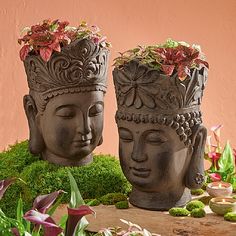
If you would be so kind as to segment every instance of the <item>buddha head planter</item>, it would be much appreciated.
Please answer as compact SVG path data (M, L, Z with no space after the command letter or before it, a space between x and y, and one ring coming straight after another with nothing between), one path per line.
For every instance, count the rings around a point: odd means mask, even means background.
M127 179L132 185L132 191L129 198L130 202L137 207L154 210L166 210L176 206L184 206L191 198L190 189L200 188L204 180L203 154L206 137L206 129L202 124L200 105L207 77L207 68L201 66L191 70L190 74L182 81L178 78L178 73L168 76L153 68L147 65L142 64L139 60L131 60L120 67L116 67L113 72L113 76L118 107L116 115L119 137L119 156L122 169Z
M40 55L30 54L25 58L24 63L29 89L29 94L24 96L23 102L25 111L28 121L30 133L29 142L29 146L31 153L41 155L43 159L55 164L73 166L77 166L84 165L92 161L92 152L96 147L102 143L104 96L106 90L107 64L108 50L89 39L78 39L63 47L60 52L53 52L49 60L45 62Z

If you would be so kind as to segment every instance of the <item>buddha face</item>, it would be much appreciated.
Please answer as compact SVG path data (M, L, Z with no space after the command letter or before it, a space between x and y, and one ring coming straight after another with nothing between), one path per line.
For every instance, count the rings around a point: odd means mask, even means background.
M145 192L158 192L172 190L184 185L183 180L190 162L190 158L188 154L188 149L180 139L175 130L169 127L156 124L145 123L139 124L132 122L122 120L118 120L119 144L119 153L121 165L124 173L128 180L135 188Z
M42 154L44 159L46 159L54 163L63 163L63 161L68 159L73 166L73 161L79 161L91 153L98 144L101 138L103 127L103 111L104 107L103 100L103 92L99 91L91 91L93 92L66 94L64 94L51 98L47 104L43 114L37 114L35 119L37 127L45 143L45 149Z

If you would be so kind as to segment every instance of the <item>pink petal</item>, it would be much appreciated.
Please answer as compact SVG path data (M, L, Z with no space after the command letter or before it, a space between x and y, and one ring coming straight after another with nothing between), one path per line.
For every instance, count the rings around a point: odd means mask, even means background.
M217 173L213 173L208 175L210 176L212 182L221 181L221 175Z
M20 233L18 229L17 228L13 228L12 227L11 232L14 236L20 236Z
M55 221L47 214L43 214L34 210L29 210L31 211L26 212L24 216L23 217L24 219L33 223L37 225L42 225L44 228L44 236L56 236L60 234L63 230L63 229L56 225Z

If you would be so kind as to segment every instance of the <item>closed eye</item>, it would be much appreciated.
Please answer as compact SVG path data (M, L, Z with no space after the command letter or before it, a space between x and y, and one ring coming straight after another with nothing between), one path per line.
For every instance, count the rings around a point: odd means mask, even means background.
M167 137L161 132L157 131L152 131L147 133L145 138L145 142L150 144L153 145L160 145L166 142L167 141L168 141Z
M119 137L122 141L127 142L132 142L133 140L133 136L131 132L132 131L130 131L127 129L123 128L119 128Z
M91 117L96 116L102 114L104 109L102 101L101 103L99 103L101 102L97 103L90 107L89 112L89 116Z
M58 109L57 108L56 115L57 116L61 117L65 119L70 119L74 117L76 112L75 111L72 107L62 107Z

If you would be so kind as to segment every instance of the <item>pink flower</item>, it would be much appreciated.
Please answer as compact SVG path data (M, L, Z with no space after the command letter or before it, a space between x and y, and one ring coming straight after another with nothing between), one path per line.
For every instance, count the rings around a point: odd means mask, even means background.
M222 153L214 152L210 152L209 151L208 156L211 160L212 163L215 168L215 169L219 169L218 162L219 158L220 160L221 154Z
M222 181L220 180L222 179L220 174L216 173L209 174L210 177L212 182Z

